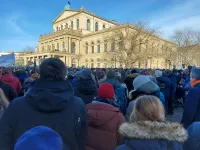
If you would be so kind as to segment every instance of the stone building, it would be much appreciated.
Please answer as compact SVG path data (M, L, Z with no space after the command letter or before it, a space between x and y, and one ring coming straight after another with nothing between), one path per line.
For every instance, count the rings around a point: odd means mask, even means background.
M28 62L32 61L36 61L36 64L39 65L43 59L50 58L52 57L61 59L67 66L72 67L82 66L89 67L99 67L101 68L106 67L123 67L117 57L114 61L110 61L106 58L110 50L115 46L108 42L105 37L110 33L116 30L125 28L126 27L130 28L133 30L135 30L134 26L130 25L123 25L119 24L115 21L110 21L95 15L94 13L90 13L86 11L83 7L79 10L71 10L68 5L64 10L53 22L53 32L48 34L40 35L39 39L39 43L36 48L36 52L29 54L25 54L24 59L24 63L26 66ZM150 56L145 59L132 65L135 67L148 68L169 68L174 62L168 62L171 60L167 57L163 57L164 55L168 56L166 50L169 49L175 51L177 46L173 43L156 36L153 37L156 39L156 42L150 44L157 50L158 50L160 55L154 56Z

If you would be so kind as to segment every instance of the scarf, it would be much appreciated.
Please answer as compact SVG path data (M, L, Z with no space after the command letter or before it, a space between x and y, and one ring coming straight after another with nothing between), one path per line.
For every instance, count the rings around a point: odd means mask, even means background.
M115 99L102 98L98 96L97 96L95 100L96 101L104 103L109 104L115 107L118 107L119 109L119 106L115 100Z
M200 80L195 80L191 81L191 86L193 89L195 85L199 83L200 83Z

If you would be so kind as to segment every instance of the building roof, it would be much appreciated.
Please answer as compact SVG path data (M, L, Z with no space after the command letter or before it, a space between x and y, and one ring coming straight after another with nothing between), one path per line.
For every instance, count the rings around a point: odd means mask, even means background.
M105 21L111 23L115 25L120 25L118 23L105 19L101 17L97 16L93 13L89 13L84 10L65 10L53 21L53 25L63 13L67 11L76 12L78 12L74 14L59 21L58 22L62 21L71 17L73 17L79 14L84 13L93 17L96 17L97 18Z

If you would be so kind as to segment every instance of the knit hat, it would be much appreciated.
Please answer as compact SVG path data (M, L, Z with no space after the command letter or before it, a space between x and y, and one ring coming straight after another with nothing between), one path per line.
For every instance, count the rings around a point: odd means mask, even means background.
M28 131L23 134L18 140L14 148L14 150L37 150L41 149L48 150L62 150L63 148L63 146L62 139L58 133L51 129L47 127L43 126L37 126L39 127L35 127Z
M111 79L116 77L115 72L113 71L108 71L107 73L107 77L106 75L107 79Z
M162 76L162 71L158 70L155 70L155 77L157 78Z
M112 85L108 83L104 83L102 84L101 84L98 90L98 96L102 98L114 99L114 89Z
M151 80L148 76L143 75L139 75L141 76L136 77L134 81L133 82L133 86L136 91L142 91L148 94L156 91L159 89L158 85L152 81Z

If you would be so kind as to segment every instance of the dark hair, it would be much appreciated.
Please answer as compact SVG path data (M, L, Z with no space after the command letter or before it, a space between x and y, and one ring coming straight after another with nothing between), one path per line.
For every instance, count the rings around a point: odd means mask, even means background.
M49 58L45 60L41 63L41 64L39 68L39 70L40 78L46 80L54 80L58 81L61 80L65 80L67 71L66 65L59 59L55 58Z

